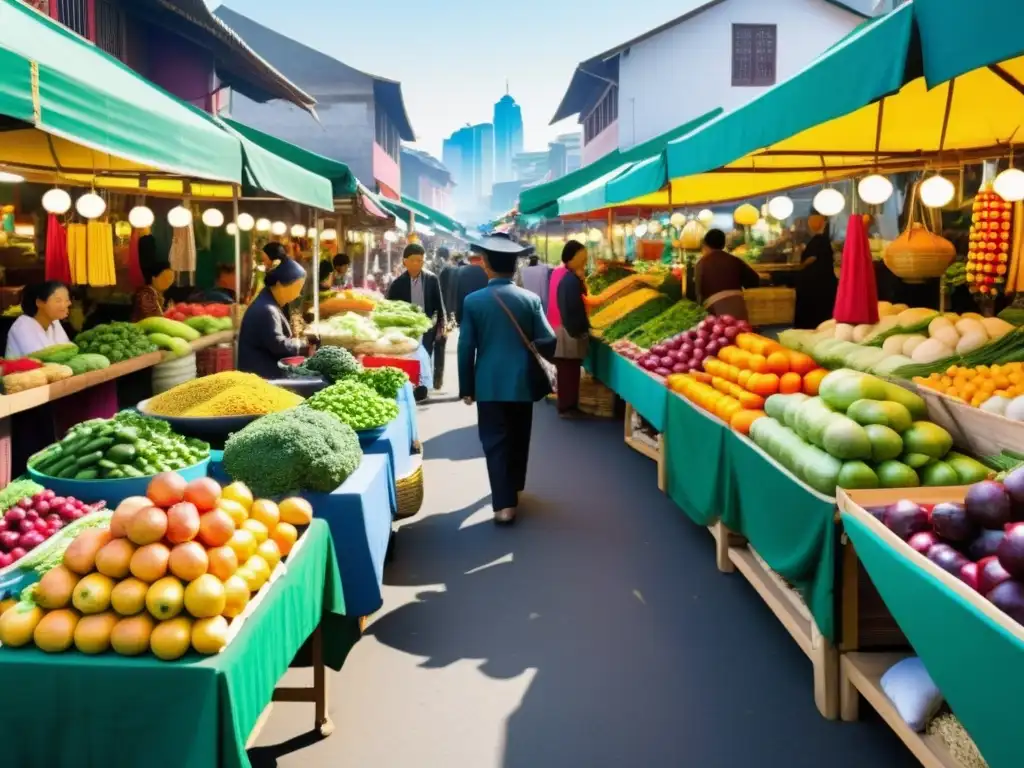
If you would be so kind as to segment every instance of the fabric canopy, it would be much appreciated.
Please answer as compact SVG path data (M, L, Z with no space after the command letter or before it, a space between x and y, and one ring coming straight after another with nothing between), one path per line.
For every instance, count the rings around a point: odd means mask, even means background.
M15 0L0 0L0 114L18 121L4 131L0 149L0 163L27 175L62 170L64 176L90 180L97 174L164 173L168 175L235 183L241 182L242 162L240 142L220 129L211 119L144 80L131 69L33 8Z
M418 217L426 217L435 224L439 225L444 229L455 234L457 234L465 229L463 225L445 214L418 201L403 195L401 199L402 204L416 213Z
M982 0L969 4L932 0L915 0L866 25L817 58L801 72L752 101L668 145L665 155L674 205L698 205L752 197L782 190L867 174L877 170L884 173L926 167L955 167L966 161L1008 154L1010 144L1023 140L1017 135L1024 111L1024 40L1000 35L994 51L987 36L963 35L963 28L1006 26L1008 0ZM952 78L935 85L925 73Z
M291 163L328 180L331 184L334 199L355 195L357 191L357 180L345 163L320 155L234 120L225 117L223 121L243 137Z

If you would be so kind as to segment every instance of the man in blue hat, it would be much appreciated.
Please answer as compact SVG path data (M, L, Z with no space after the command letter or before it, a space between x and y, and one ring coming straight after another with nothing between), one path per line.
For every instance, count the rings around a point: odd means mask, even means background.
M538 296L513 284L518 257L529 250L505 235L495 234L473 244L472 248L482 255L484 269L489 279L487 286L465 296L458 346L460 397L468 404L477 403L478 429L486 460L496 524L514 523L520 494L525 488L531 433L533 404L551 392L545 374L536 358L535 351L549 358L554 353L555 335L547 321Z

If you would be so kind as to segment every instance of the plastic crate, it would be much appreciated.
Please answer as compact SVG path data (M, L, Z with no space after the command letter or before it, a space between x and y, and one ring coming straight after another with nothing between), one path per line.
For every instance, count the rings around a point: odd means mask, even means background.
M223 344L201 350L196 353L196 362L197 376L201 377L227 371L235 370L234 361L234 349L232 344Z
M405 371L414 387L419 386L420 376L420 363L417 359L401 357L375 356L367 355L362 358L361 363L365 368L394 367Z

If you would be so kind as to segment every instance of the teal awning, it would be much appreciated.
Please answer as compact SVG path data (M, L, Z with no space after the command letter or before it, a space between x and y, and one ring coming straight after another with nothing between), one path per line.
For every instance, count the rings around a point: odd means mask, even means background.
M658 154L633 164L624 172L608 182L605 193L608 204L613 205L647 195L662 189L668 183L667 160L664 150Z
M26 129L35 128L101 155L93 158L95 165L85 165L81 151L73 156L70 149L55 160L46 142L32 142L28 130L15 129L5 134L0 146L0 161L20 159L23 164L49 169L57 164L82 170L153 171L211 181L241 182L241 148L237 140L223 131L209 118L156 87L118 61L43 14L16 0L0 0L0 112L27 123Z
M630 164L622 164L569 194L558 199L558 215L566 215L581 214L607 208L606 185L630 168Z
M281 158L330 181L334 199L356 195L358 181L345 163L318 154L229 118L223 118L226 123L243 137Z
M461 223L441 212L416 200L403 195L401 199L403 204L409 209L416 213L417 217L425 217L453 234L457 234L465 229Z

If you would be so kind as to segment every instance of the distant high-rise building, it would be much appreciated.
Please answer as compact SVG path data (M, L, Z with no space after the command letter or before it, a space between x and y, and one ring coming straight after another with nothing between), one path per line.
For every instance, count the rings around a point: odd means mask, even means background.
M490 122L462 128L454 132L443 144L442 161L451 173L455 184L455 203L458 210L474 210L482 200L490 196L494 180L494 129Z
M494 180L500 182L513 179L512 158L523 150L523 123L520 107L505 89L506 93L494 106L493 128L494 136Z
M555 143L564 145L566 150L566 173L570 173L580 168L582 164L582 133L578 131L577 132L561 134L555 138Z

